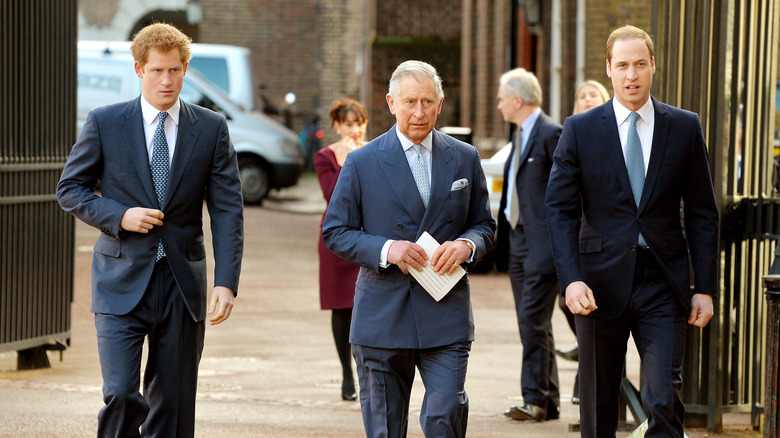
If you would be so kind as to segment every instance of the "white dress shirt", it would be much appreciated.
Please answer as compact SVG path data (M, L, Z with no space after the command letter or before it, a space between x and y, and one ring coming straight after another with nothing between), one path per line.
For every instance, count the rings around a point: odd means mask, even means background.
M160 111L151 105L142 95L141 98L141 105L142 115L144 122L144 131L149 162L151 166L153 151L153 139L155 131L159 122L159 115ZM166 111L169 114L165 121L165 134L168 146L169 156L169 167L170 167L174 153L177 136L177 130L179 121L180 109L180 102L178 98L174 105Z
M652 145L654 126L654 109L652 103L652 99L648 98L647 102L637 111L639 117L636 122L637 126L637 132L641 143L643 154L644 169L646 175L649 162ZM624 160L626 153L628 132L630 124L630 117L631 111L618 102L616 98L613 98L613 107L616 119Z

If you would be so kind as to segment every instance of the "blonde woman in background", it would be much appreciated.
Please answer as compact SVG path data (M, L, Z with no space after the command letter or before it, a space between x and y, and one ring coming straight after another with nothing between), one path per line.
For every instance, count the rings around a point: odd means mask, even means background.
M594 80L586 80L579 85L575 93L575 101L573 110L573 114L577 114L586 111L604 103L610 98L609 94L603 85Z

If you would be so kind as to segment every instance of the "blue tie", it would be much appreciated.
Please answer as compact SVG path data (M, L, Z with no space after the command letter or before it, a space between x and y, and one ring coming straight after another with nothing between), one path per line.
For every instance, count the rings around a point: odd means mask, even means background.
M637 206L639 206L643 189L645 178L645 174L643 153L639 136L637 130L636 123L639 116L638 112L631 112L626 148L626 165L634 199ZM638 242L640 246L647 246L647 245L640 231L638 238Z
M430 193L430 184L428 174L427 167L421 153L421 145L415 143L413 146L415 153L415 157L413 161L413 175L424 205L427 209Z
M159 121L153 137L153 150L151 164L151 170L153 182L159 206L161 210L164 198L169 175L169 151L164 126L168 113L161 111L158 115ZM161 237L158 246L156 260L160 260L165 254Z

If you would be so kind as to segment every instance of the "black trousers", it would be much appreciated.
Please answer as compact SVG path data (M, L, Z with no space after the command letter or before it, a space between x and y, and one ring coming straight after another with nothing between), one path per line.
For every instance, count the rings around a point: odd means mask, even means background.
M132 311L125 315L95 314L95 321L103 380L103 393L105 405L98 415L98 437L139 437L139 426L144 437L193 437L194 431L198 364L202 353L205 333L205 321L195 322L188 311L165 257L156 263L150 282L141 301ZM139 392L142 351L145 338L148 338L149 350L144 374L143 395Z
M630 300L626 311L619 319L611 320L575 315L579 351L581 436L587 438L615 437L618 424L620 387L629 334L633 337L642 362L644 382L641 392L643 408L648 417L648 427L645 437L683 437L684 407L679 395L682 384L681 371L687 331L687 311L677 298L649 250L639 250Z
M551 319L559 292L557 277L554 272L544 274L527 269L529 254L534 249L528 247L523 226L519 225L510 233L510 249L509 274L515 302L521 342L523 346L521 373L521 388L524 401L547 409L548 413L557 412L560 404L558 373Z

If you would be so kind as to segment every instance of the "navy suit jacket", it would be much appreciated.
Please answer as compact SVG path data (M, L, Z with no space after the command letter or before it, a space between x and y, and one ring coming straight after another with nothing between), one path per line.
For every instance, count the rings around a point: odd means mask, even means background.
M348 154L333 194L323 225L323 239L330 250L349 261L362 266L356 284L350 342L370 347L423 349L474 340L474 324L467 275L438 303L409 275L404 275L396 265L380 268L381 249L388 239L415 241L427 230L439 243L466 237L476 243L474 261L480 260L492 242L495 226L489 207L488 192L478 153L474 147L434 130L431 173L432 183L428 209L424 206L394 126L390 131ZM469 182L464 188L452 190L454 181L465 179Z
M655 118L651 153L639 207L633 199L611 100L595 109L567 118L555 155L546 198L548 227L562 292L573 281L584 281L593 291L598 308L591 316L612 319L620 317L626 309L630 297L635 266L637 238L640 230L669 283L684 307L689 308L693 293L717 295L719 216L707 160L707 151L698 115L664 104L653 98ZM695 289L691 290L689 266L693 268ZM685 204L681 219L681 201Z
M131 311L141 299L152 275L158 241L161 236L168 262L191 315L197 322L206 318L207 276L202 214L204 200L209 211L215 262L214 285L228 287L237 292L243 247L243 210L236 154L230 142L225 118L217 113L182 101L176 144L163 206L159 205L153 186L139 97L134 100L98 108L90 112L81 134L71 152L57 187L58 200L63 209L102 232L94 247L92 271L92 312L122 315ZM124 211L132 207L160 209L164 214L163 225L145 234L125 231L119 227ZM94 193L99 181L100 196Z
M519 206L527 243L530 250L524 262L524 269L541 274L549 274L555 271L548 233L545 212L545 198L550 171L553 163L553 155L563 128L542 112L533 126L520 159L515 186L519 197ZM507 202L507 186L509 182L509 169L516 152L515 144L505 164L503 188L498 214L497 249L497 266L500 271L508 268L510 224L504 213Z

